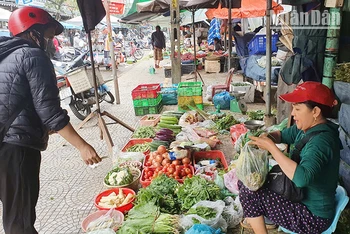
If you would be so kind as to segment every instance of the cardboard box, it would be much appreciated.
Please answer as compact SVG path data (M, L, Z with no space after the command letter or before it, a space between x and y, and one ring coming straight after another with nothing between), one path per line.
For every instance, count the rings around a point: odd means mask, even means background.
M216 73L220 72L220 64L219 60L205 60L205 72L210 73Z

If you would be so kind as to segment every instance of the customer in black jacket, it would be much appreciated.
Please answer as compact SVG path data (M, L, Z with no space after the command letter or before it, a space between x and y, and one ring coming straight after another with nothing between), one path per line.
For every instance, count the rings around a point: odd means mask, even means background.
M69 122L67 112L60 107L59 91L56 84L56 77L52 63L45 53L47 39L61 33L63 29L62 25L51 17L46 11L33 7L23 7L13 12L9 18L8 27L14 38L0 37L0 126L4 125L13 116L20 111L3 138L0 142L0 199L3 205L3 226L6 234L36 234L37 232L34 227L36 217L35 208L38 199L39 187L39 171L41 159L41 152L47 148L49 130L57 132L80 151L81 157L86 164L97 163L101 160L93 148L78 135Z

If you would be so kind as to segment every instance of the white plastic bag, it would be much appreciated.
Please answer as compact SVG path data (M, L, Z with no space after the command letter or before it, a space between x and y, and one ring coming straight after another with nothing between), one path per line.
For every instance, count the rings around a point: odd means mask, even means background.
M226 197L224 200L226 206L225 207L222 214L223 218L226 220L228 227L229 228L233 228L238 225L241 221L243 217L243 211L238 195L234 201L232 197Z
M115 234L115 231L109 228L107 229L103 229L90 232L86 233L89 234Z
M220 228L223 232L226 232L227 228L227 224L225 220L222 216L222 213L225 207L225 202L221 200L219 200L214 202L212 201L201 201L199 202L190 208L195 208L200 206L207 207L214 209L216 211L216 215L214 218L210 219L206 219L201 217L201 216L194 214L185 215L180 218L180 226L185 229L188 229L194 225L193 220L193 218L198 220L201 224L205 224L212 227L216 229Z
M107 213L90 222L85 230L89 232L90 231L101 230L109 228L113 229L118 226L120 226L123 221L123 216L120 216L118 211L113 208L111 208Z
M246 143L241 152L236 164L236 174L238 179L242 181L242 182L250 191L255 191L262 187L265 181L267 174L269 170L269 163L266 150L258 149L248 143Z
M113 167L117 166L121 163L129 161L138 161L143 162L144 158L144 154L141 152L121 152L117 146L113 146L112 151L113 151L112 158L112 163Z

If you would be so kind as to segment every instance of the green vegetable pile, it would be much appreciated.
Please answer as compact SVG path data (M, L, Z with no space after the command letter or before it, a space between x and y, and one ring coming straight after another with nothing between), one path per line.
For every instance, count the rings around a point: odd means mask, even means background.
M150 150L150 143L145 143L141 144L136 144L132 146L125 151L129 152L144 152Z
M175 191L179 184L175 179L167 177L166 175L161 175L153 179L151 184L145 188L141 188L137 194L136 205L142 205L147 204L151 202L156 205L160 207L160 211L171 214L178 214L180 211L180 205L177 198Z
M197 206L196 208L192 208L186 213L187 215L192 214L196 214L201 217L208 220L209 219L215 218L217 213L213 208L201 206Z
M265 112L262 110L256 110L258 111L253 111L247 112L247 114L250 120L263 120L264 118Z
M165 214L160 212L158 207L152 203L143 203L145 204L135 206L134 208L129 211L128 216L126 220L121 227L117 232L117 234L149 234L153 233L172 234L179 234L179 221L177 215Z
M216 121L216 125L219 131L220 130L229 130L229 129L231 126L239 123L239 121L238 121L231 115L226 115L225 117L221 118Z
M156 133L154 128L150 126L144 126L137 128L132 136L132 138L153 138L155 137L155 133Z
M130 169L127 167L116 167L109 172L108 172L105 178L104 177L104 181L107 185L118 186L127 185L133 182L133 176Z
M212 201L221 200L221 193L220 189L214 182L208 181L204 179L197 176L193 176L195 177L185 179L183 185L179 186L177 192L177 196L181 205L181 210L186 211L190 209L194 205L200 201L208 200Z

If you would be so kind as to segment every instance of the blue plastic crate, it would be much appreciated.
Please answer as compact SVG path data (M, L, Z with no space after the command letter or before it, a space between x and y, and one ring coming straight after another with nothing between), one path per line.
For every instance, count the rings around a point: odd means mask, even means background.
M266 54L266 35L255 35L253 39L249 42L248 47L249 51L249 55L260 54ZM276 46L278 39L278 34L274 34L273 36L272 34L272 44L271 49L272 47L272 52L277 52L277 46Z

